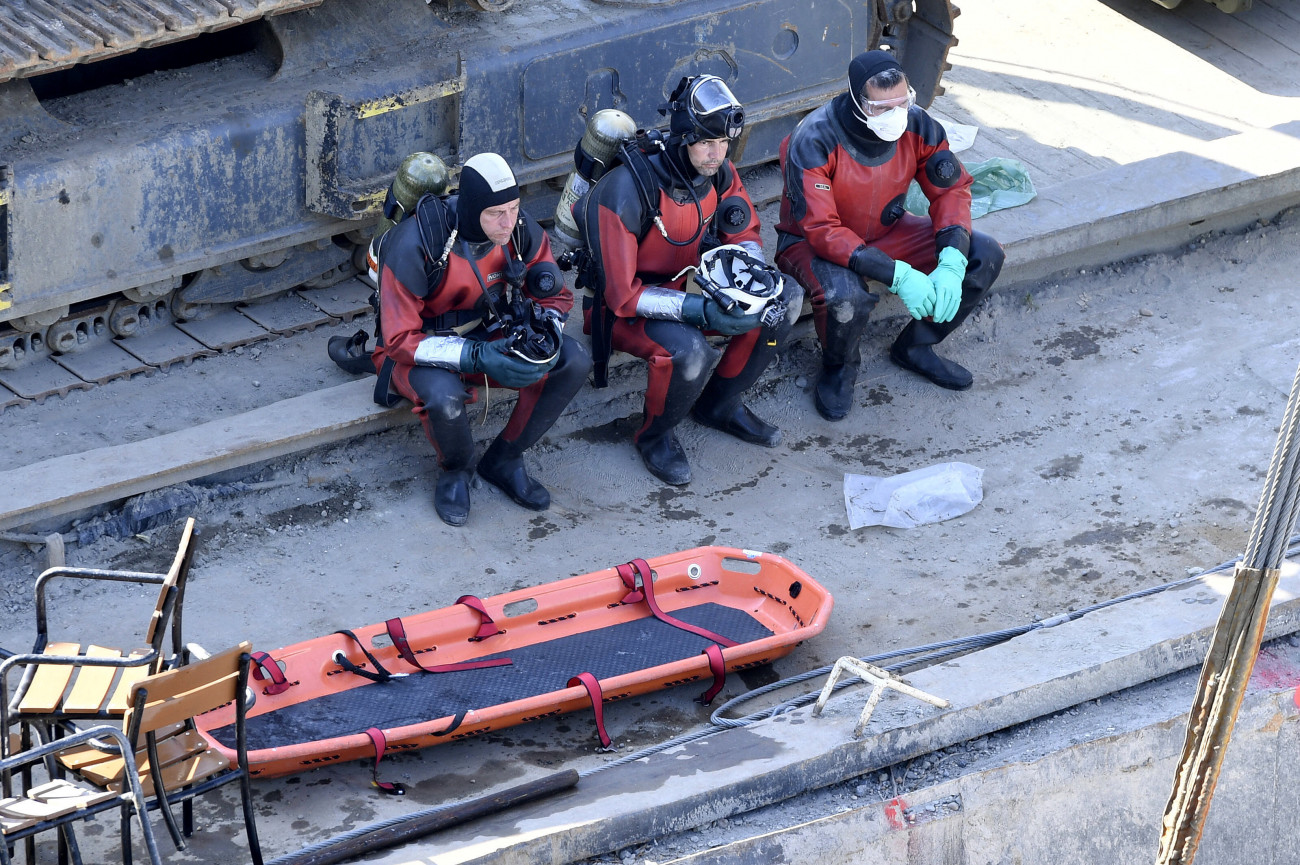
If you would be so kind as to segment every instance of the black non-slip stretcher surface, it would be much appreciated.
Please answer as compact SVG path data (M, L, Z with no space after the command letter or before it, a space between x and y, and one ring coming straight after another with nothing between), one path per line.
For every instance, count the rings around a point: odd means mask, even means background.
M326 695L247 720L249 751L293 745L360 733L372 726L389 730L566 689L569 678L585 671L602 680L699 655L712 641L651 618L646 618L484 657L510 657L512 665L475 670L433 674L421 673ZM744 611L711 603L672 612L675 617L743 644L771 636L772 632ZM221 743L234 748L234 729L233 725L209 731ZM393 673L411 671L409 664L399 660L387 665ZM437 652L419 656L423 664L438 664ZM363 660L355 647L346 654L355 661Z

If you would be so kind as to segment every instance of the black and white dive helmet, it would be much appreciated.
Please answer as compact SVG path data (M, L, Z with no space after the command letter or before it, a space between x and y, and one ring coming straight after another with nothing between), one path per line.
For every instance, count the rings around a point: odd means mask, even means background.
M681 138L688 146L701 140L716 139L736 140L744 130L745 116L744 109L721 78L714 75L684 76L669 98L667 107L670 118L670 135Z
M754 314L774 309L780 310L774 317L778 320L785 311L781 298L784 286L782 273L737 243L717 246L703 254L694 279L711 288L710 295L721 295L731 299L747 314Z

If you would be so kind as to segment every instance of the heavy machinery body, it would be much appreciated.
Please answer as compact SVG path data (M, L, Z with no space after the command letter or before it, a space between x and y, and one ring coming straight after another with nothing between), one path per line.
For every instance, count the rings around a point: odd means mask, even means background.
M883 43L896 49L924 105L938 93L957 12L947 0L890 0L793 3L788 0L527 0L476 0L477 9L442 0L142 0L58 5L35 0L9 0L0 11L0 328L0 370L131 334L144 320L183 320L305 286L327 285L354 274L352 251L372 230L396 166L412 151L432 151L453 167L475 152L494 151L508 159L527 195L555 196L590 113L617 107L648 126L659 120L656 109L683 74L721 75L745 104L749 123L736 154L742 166L775 159L778 143L801 115L840 91L852 55Z

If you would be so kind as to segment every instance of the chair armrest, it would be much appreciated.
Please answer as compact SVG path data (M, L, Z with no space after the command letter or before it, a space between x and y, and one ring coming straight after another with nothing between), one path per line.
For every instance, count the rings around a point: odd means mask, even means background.
M37 578L35 585L35 599L38 640L47 634L47 606L45 594L45 588L48 583L56 579L69 579L98 580L144 584L161 585L167 576L155 573L127 571L106 570L87 568L55 567L42 572Z

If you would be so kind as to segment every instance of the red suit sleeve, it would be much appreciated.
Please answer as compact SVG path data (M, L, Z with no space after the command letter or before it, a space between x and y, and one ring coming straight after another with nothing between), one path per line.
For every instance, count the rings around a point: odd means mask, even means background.
M560 291L546 298L534 298L542 308L550 309L562 314L568 314L574 305L574 297L567 285L562 282ZM540 241L534 244L533 255L527 260L526 265L530 268L540 263L548 263L555 266L555 262L548 235L538 227L537 233L540 237ZM529 219L530 227L536 224Z
M728 162L730 183L726 189L721 192L719 201L733 196L742 198L748 206L752 215L749 225L739 233L735 234L720 233L721 239L726 243L738 244L745 242L757 243L761 248L761 221L751 199L740 178L739 172Z

